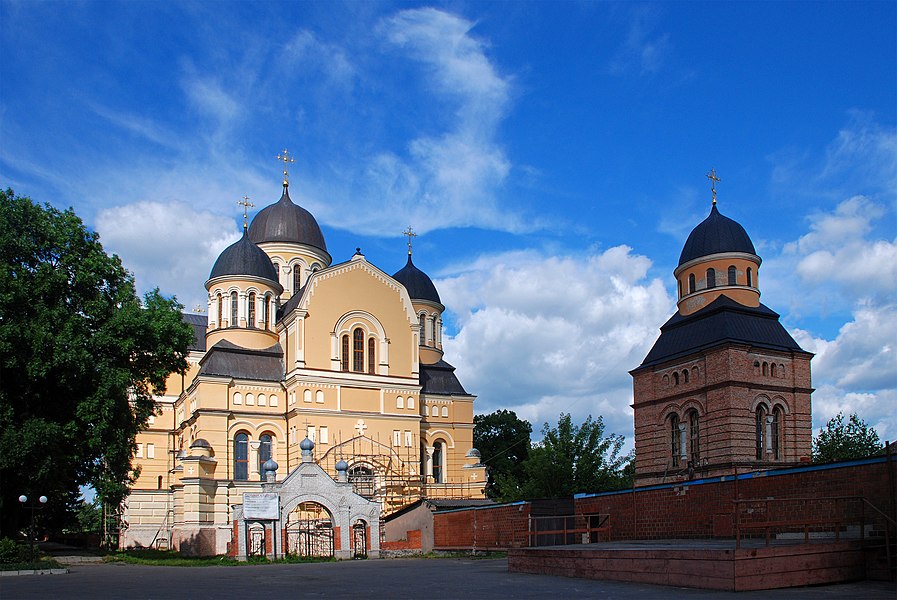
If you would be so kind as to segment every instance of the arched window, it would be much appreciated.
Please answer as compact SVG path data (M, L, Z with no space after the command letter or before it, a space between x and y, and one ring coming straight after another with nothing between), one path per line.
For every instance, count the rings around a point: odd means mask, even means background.
M256 324L256 295L254 292L250 292L248 296L248 327L254 328Z
M773 377L777 377L777 366L775 363L771 363L770 368L770 376Z
M781 438L781 426L783 422L783 416L781 407L776 406L773 411L771 418L768 418L769 424L769 434L773 459L778 460L780 459Z
M341 367L342 371L349 371L349 337L347 334L342 336L341 345Z
M674 371L673 376L674 385L679 385L679 373Z
M241 432L234 437L234 479L243 481L248 480L248 459L249 439L247 433Z
M270 327L270 306L271 298L267 293L264 297L263 318L264 327L267 331Z
M292 292L294 295L299 293L301 286L301 268L299 264L294 264L292 268L293 279Z
M689 432L690 454L690 459L693 465L697 467L700 457L700 443L699 420L698 411L694 409L690 410L688 415L689 419Z
M231 293L231 312L230 327L238 327L238 296L236 290Z
M764 447L766 440L766 419L768 415L768 409L766 405L761 403L756 410L755 419L756 425L755 434L756 456L757 460L764 460Z
M709 267L706 272L706 285L707 289L716 287L716 276L715 269Z
M672 464L673 468L679 466L680 456L682 453L680 431L679 427L680 423L678 415L674 414L670 417L670 434L671 444Z
M447 406L443 406L441 410L441 416L447 418L448 416L448 408Z
M260 436L259 440L258 457L258 470L261 480L265 479L263 468L264 463L272 457L272 436L266 433Z
M424 314L419 315L420 337L420 345L426 345L426 318Z
M681 280L677 280L678 290L678 297L681 298L682 296L682 284Z
M434 451L432 457L432 467L433 481L436 483L443 483L444 476L443 461L444 457L443 446L443 442L439 441L434 443Z
M746 271L747 279L747 284L749 287L753 287L753 275L752 270L749 266Z
M161 490L162 488L163 480L163 476L159 475L157 479L157 489Z
M688 279L689 283L688 287L689 291L689 294L694 293L696 290L696 281L694 273L690 274Z
M217 325L219 328L223 327L223 320L224 316L222 310L223 312L223 299L221 293L217 293Z
M405 407L404 399L402 396L398 396L396 400L396 408L399 409L404 409Z
M370 499L374 497L375 485L375 474L372 468L363 464L356 464L351 467L348 472L348 479L352 486L355 493L363 497Z
M364 372L364 331L360 328L356 328L353 332L353 371L358 372Z
M768 364L767 362L763 362L762 365L762 375L767 376L768 374Z
M375 338L368 338L368 374L374 374L376 365L375 350Z
M689 381L689 373L687 369L685 371L684 369L682 373L683 377L683 381L684 383L688 383Z
M728 266L728 285L733 286L737 285L737 272L735 266Z

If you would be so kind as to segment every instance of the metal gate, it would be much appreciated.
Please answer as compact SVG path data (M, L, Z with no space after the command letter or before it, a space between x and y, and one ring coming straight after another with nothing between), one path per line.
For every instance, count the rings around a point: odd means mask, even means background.
M266 556L266 528L260 524L252 524L249 529L248 542L249 540L248 556Z
M360 520L353 525L352 532L353 558L359 559L363 558L367 558L367 524L363 521Z
M299 505L289 516L286 532L287 553L303 557L334 557L334 535L332 518L325 508L319 504L311 502L307 502Z

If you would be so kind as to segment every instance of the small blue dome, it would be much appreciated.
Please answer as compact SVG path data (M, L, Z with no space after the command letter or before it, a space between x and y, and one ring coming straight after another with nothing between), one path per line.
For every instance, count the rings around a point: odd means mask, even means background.
M757 255L751 240L743 227L735 221L722 215L714 204L708 217L694 228L688 237L679 259L679 266L696 259L714 254L728 252L739 252Z
M313 449L315 445L313 441L312 441L307 437L300 442L300 450L305 451L309 451Z
M426 300L442 304L435 286L429 276L413 265L411 255L409 254L406 266L393 275L392 277L406 288L412 300Z
M278 463L273 460L273 458L269 458L262 466L262 472L276 472L279 466Z
M348 465L346 461L341 459L336 463L335 467L338 472L343 472L348 470Z

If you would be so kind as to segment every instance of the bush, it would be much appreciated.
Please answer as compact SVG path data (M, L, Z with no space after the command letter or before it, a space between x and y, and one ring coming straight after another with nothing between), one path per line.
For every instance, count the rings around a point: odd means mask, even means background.
M2 538L0 541L0 564L10 564L30 561L30 549L21 545L9 538Z

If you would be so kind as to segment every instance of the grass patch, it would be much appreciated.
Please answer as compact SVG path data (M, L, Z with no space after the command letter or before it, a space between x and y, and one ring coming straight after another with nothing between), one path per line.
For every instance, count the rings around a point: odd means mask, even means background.
M0 564L0 571L38 570L61 569L66 567L52 558L44 557L37 561L33 562L21 562Z
M334 558L309 558L290 555L274 560L270 560L264 557L251 557L246 561L239 561L233 558L224 556L204 557L193 557L183 556L175 551L170 551L151 549L129 549L129 550L112 553L103 558L107 562L119 562L129 564L160 566L175 566L192 567L215 566L240 566L252 564L287 564L313 562L332 562Z
M507 552L503 551L489 551L484 550L480 551L435 551L419 555L421 558L432 559L456 559L477 560L500 559L507 557Z

